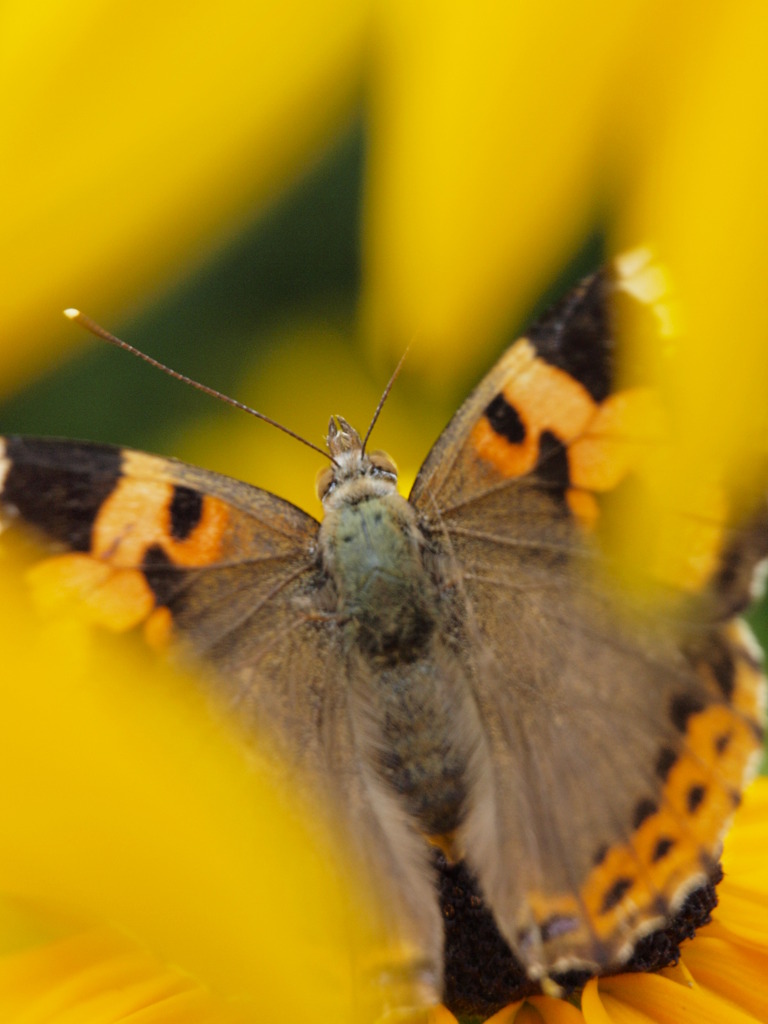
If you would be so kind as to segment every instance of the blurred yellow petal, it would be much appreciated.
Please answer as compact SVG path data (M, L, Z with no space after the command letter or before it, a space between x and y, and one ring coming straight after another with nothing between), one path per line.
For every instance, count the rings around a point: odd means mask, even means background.
M658 119L658 146L647 149L636 169L634 186L620 218L619 239L646 239L659 266L664 268L677 316L674 330L658 340L654 353L647 336L634 339L661 379L669 398L671 419L679 431L672 502L696 491L703 481L725 479L731 487L751 488L753 497L763 480L767 441L765 393L768 386L768 310L761 300L768 263L768 134L765 129L768 106L768 68L763 58L768 42L768 9L758 1L730 6L678 5L672 19L673 35L682 27L691 28L691 40L671 54L662 105L653 103L661 97L652 87L646 97L645 122ZM669 534L661 557L673 554L678 539Z
M105 929L93 929L11 957L0 958L0 1011L3 1021L33 1024L106 1024L128 1018L136 1024L205 1024L214 1020L223 1024L244 1024L253 1018L245 1009L230 1005L178 970L168 967L134 943Z
M768 845L768 778L760 777L746 790L737 818L738 828L731 831L726 842L722 859L725 875L724 884L733 884L750 887L758 891L768 899L768 862L764 853Z
M0 957L31 946L55 942L59 939L70 936L77 925L70 916L52 913L49 907L43 908L39 905L31 904L26 900L11 897L0 889Z
M4 4L0 42L0 88L5 99L2 152L4 181L1 201L3 290L0 302L0 383L6 389L77 334L60 322L60 309L79 303L107 321L200 263L201 255L226 241L245 217L248 221L286 184L352 106L368 7L357 0L328 0L310 5L301 0L227 0L217 5L86 0L30 5L20 0Z
M764 957L768 948L768 839L768 778L760 777L746 790L743 803L736 814L734 826L727 835L722 861L724 877L718 888L719 903L713 914L713 922L700 931L701 938L723 940L739 949L740 947Z
M590 224L598 197L599 164L604 158L606 120L614 75L628 45L633 45L643 3L616 4L603 0L582 4L482 3L467 7L390 0L379 6L376 28L377 49L371 111L371 156L367 192L365 253L367 274L366 327L378 343L395 353L415 338L411 361L429 369L429 379L441 385L448 375L475 365L477 349L514 320Z
M23 585L5 557L0 580L3 663L3 714L0 718L0 777L3 781L3 814L0 826L0 876L5 892L96 922L107 922L127 932L164 964L175 964L226 1002L259 1008L259 1020L279 1013L291 1020L310 1013L325 1019L352 1019L351 951L363 952L373 940L365 920L367 903L318 837L318 821L307 830L244 756L241 747L213 717L190 685L141 649L95 633L76 616L35 627L24 613Z

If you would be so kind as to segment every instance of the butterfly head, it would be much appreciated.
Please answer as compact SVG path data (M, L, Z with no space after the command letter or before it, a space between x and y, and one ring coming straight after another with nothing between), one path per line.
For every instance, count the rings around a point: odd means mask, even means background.
M397 469L393 460L385 453L380 451L366 452L360 434L341 416L331 417L328 430L327 445L332 463L319 472L316 485L317 493L324 506L329 507L342 501L395 492L397 483Z

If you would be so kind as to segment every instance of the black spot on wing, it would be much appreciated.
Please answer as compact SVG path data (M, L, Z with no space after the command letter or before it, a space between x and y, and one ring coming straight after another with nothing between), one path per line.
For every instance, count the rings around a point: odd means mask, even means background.
M719 614L724 618L741 613L752 603L756 569L768 555L768 523L761 503L760 507L740 523L731 544L721 554L719 567L710 584L710 590L717 600ZM756 478L753 472L749 479Z
M633 825L634 829L639 829L642 823L658 811L658 805L651 799L645 798L638 801L633 814Z
M539 445L539 456L535 472L536 480L544 483L555 492L560 491L563 495L570 485L570 472L567 451L562 442L551 431L544 431L541 435Z
M609 846L606 844L601 844L593 855L592 862L594 866L600 866L603 862L609 851Z
M671 702L670 711L670 717L676 729L681 732L686 731L688 719L704 710L705 705L697 696L690 694L681 694L674 697Z
M669 837L662 836L657 841L652 854L652 862L656 863L664 858L673 849L676 844L675 840Z
M92 528L102 504L112 492L121 474L122 451L115 447L49 439L6 437L6 455L10 463L0 500L18 510L22 520L41 530L52 539L65 544L73 550L87 552L91 546Z
M677 760L677 755L675 751L668 747L663 747L660 751L656 761L655 769L656 775L660 778L662 782L665 782L671 769Z
M568 294L525 333L535 346L539 355L549 363L565 371L581 383L597 402L604 400L612 390L614 379L614 344L609 320L608 297L611 286L606 274L601 272L585 280Z
M688 811L692 814L696 812L701 805L706 794L706 786L699 784L694 784L689 787L686 796L686 802Z
M709 663L712 669L715 679L722 694L726 699L730 700L734 692L736 671L732 653L724 643L718 637L713 639L713 646L712 655Z
M506 401L502 393L498 393L486 408L484 414L494 432L514 444L519 444L525 439L526 429L516 409Z
M605 892L601 909L601 913L606 913L612 909L622 900L624 896L633 885L633 880L628 877L620 877L613 883L609 889Z
M733 736L731 732L727 732L717 736L714 741L714 748L717 754L721 756L724 754L732 742Z
M687 654L692 667L705 679L710 686L713 678L722 697L728 701L732 700L736 684L736 670L735 653L722 635L712 632L700 638L695 645L688 649Z
M197 491L182 485L175 485L170 508L170 528L173 539L177 541L183 541L192 533L199 523L202 515L203 503L203 496Z
M159 544L154 544L148 548L144 555L141 567L145 577L153 593L158 606L171 606L178 612L178 602L179 596L188 581L189 570L179 566L174 563Z

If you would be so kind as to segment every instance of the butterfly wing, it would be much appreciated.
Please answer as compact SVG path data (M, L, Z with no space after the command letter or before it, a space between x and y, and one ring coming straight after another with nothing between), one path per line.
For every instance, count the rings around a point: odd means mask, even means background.
M653 599L623 591L606 567L605 526L616 494L631 492L646 457L633 462L630 453L657 447L658 438L647 434L654 407L646 387L615 392L609 307L623 288L621 280L603 273L584 283L503 357L458 413L427 458L410 496L453 562L465 605L467 662L486 742L486 763L477 776L462 829L463 847L502 933L534 977L579 966L597 970L626 960L639 936L664 922L690 890L706 880L719 853L721 837L760 747L763 682L755 645L731 616L747 604L755 562L768 553L768 519L762 510L736 523L722 505L700 517L693 536L696 559L683 550L679 566L645 564Z
M315 822L318 799L328 812L331 842L341 839L340 857L346 863L351 853L369 890L380 895L381 927L394 944L405 940L425 956L425 978L438 991L442 934L438 907L432 893L428 854L394 798L366 770L357 752L349 706L349 685L328 580L319 567L316 546L319 523L300 510L264 490L183 463L110 446L50 439L7 437L0 440L0 526L30 526L52 553L31 568L32 584L69 602L74 598L99 623L117 631L141 627L152 645L187 651L213 670L202 679L246 734L256 733L280 784L290 787L290 801L305 800ZM380 969L385 973L393 967L384 949Z

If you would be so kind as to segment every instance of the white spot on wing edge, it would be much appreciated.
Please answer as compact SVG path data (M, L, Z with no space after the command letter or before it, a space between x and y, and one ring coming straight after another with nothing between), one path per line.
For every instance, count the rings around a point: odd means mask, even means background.
M0 496L3 493L7 476L12 464L7 457L7 445L5 439L0 436ZM3 515L2 509L0 509L0 532L1 534L8 524L7 517Z
M754 601L760 600L765 595L766 587L768 580L768 557L760 561L755 565L749 592L751 599Z
M735 619L731 624L734 630L736 640L742 645L751 659L759 666L762 662L764 657L762 648L750 626L742 619Z
M657 317L662 337L669 338L679 333L679 311L670 293L670 286L664 269L654 258L651 249L645 246L641 246L618 255L613 261L618 275L617 287L651 308Z
M763 663L763 652L761 647L749 625L743 619L737 619L733 624L737 642L743 646L744 650L754 663L760 676L756 694L757 713L756 717L760 725L765 724L768 707L768 681L763 673L757 668ZM761 744L755 750L747 761L743 775L741 788L744 789L757 775L764 756L764 751Z
M0 495L4 489L5 481L11 464L6 455L7 449L7 445L5 439L0 436Z

